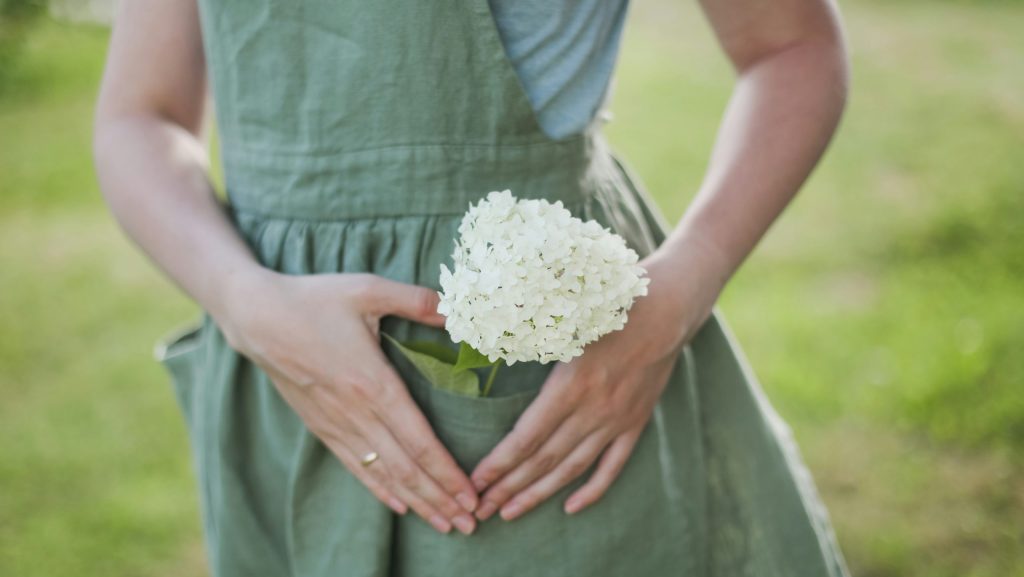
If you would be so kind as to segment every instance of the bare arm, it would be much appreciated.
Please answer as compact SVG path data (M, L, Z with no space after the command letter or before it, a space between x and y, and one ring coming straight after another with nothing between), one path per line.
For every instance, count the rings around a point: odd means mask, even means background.
M206 84L205 67L195 2L143 2L125 1L120 4L96 110L93 152L103 195L119 224L137 245L179 286L215 318L222 327L229 327L225 294L232 280L264 272L230 223L208 180L208 156L202 141Z
M663 244L641 261L651 279L648 294L633 303L626 326L588 345L583 355L553 368L536 399L517 422L512 432L480 462L470 477L485 489L476 515L483 520L499 511L504 519L517 518L557 492L598 460L594 473L563 505L570 514L597 501L614 481L628 459L676 365L681 350L705 322L725 284L800 187L820 157L836 127L846 100L848 71L842 36L832 0L701 0L721 44L739 76L721 125L706 175L694 202Z
M379 321L385 315L395 315L433 326L444 326L444 317L437 313L438 295L433 289L398 282L368 273L285 275L260 266L215 196L208 178L207 155L202 142L205 91L205 66L197 8L194 0L122 0L113 33L95 117L94 157L104 197L126 234L178 285L210 313L230 345L262 368L306 425L378 499L401 515L411 508L441 532L449 532L453 524L463 532L473 532L476 523L470 513L478 502L472 484L436 436L379 345ZM367 467L359 462L371 450L381 457Z
M702 303L689 325L695 331L707 315L718 294L800 188L826 149L845 107L849 80L848 61L838 13L833 0L701 0L702 7L737 74L737 82L722 120L705 177L693 202L658 252L660 257L678 264L670 268L690 279L679 284L702 283L685 298Z

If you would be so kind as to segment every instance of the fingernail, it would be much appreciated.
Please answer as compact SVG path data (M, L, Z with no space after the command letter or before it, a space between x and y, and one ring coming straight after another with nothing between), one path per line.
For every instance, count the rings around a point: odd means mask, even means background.
M497 508L496 504L485 499L476 512L476 515L479 520L485 520L493 514Z
M477 505L477 501L476 497L466 492L462 492L456 495L456 499L464 509L465 509L469 512L473 512Z
M487 482L480 478L472 479L472 482L476 490L479 492L483 491L487 486Z
M522 512L522 506L520 503L513 501L502 508L501 512L501 516L504 520L509 521L513 519L517 516Z
M569 499L565 505L564 510L567 514L571 514L576 513L579 509L581 505L581 501L578 499Z
M446 534L451 531L451 525L446 519L439 515L435 514L430 519L431 524L439 531Z
M473 531L475 527L475 523L469 515L465 514L461 514L452 519L459 531L466 535L470 535Z
M396 498L391 498L389 501L392 508L399 514L404 515L407 511L405 504L400 501Z

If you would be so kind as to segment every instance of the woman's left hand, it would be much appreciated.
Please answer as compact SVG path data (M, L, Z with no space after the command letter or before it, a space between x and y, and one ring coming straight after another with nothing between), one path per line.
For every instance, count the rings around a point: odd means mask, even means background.
M630 310L624 328L607 334L586 346L583 354L566 363L559 362L549 374L539 394L519 418L513 430L479 463L470 476L479 491L486 490L475 513L481 521L499 510L502 518L508 521L527 512L586 471L600 455L594 474L563 504L566 513L574 513L598 500L618 475L631 454L675 368L682 349L710 313L720 287L693 277L679 254L668 255L659 249L640 261L650 279L648 294L637 298Z

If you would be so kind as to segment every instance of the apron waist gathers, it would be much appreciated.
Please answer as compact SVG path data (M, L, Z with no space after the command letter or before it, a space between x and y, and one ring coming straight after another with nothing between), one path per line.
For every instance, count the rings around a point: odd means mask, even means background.
M248 150L238 146L225 147L224 163L228 199L235 210L276 218L311 220L336 220L417 215L458 215L493 190L509 189L516 198L539 198L574 206L581 205L599 189L613 160L603 136L598 132L588 132L560 141L544 141L515 145L433 144L411 144L325 154L285 154Z

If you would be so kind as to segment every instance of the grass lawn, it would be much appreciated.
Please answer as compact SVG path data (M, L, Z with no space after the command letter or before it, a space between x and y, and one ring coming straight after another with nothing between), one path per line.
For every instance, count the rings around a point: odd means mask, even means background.
M791 424L826 503L855 576L1024 576L1024 357L1018 349L1024 341L1024 73L1024 4L859 0L843 4L853 55L853 93L839 134L818 171L723 294L722 308L772 401ZM198 311L122 237L96 189L89 147L92 108L108 35L106 28L46 22L33 32L11 84L0 95L0 381L0 576L205 576L199 521L185 431L166 376L150 354L155 339ZM732 78L729 68L692 2L635 2L617 78L610 135L674 223L699 184Z

